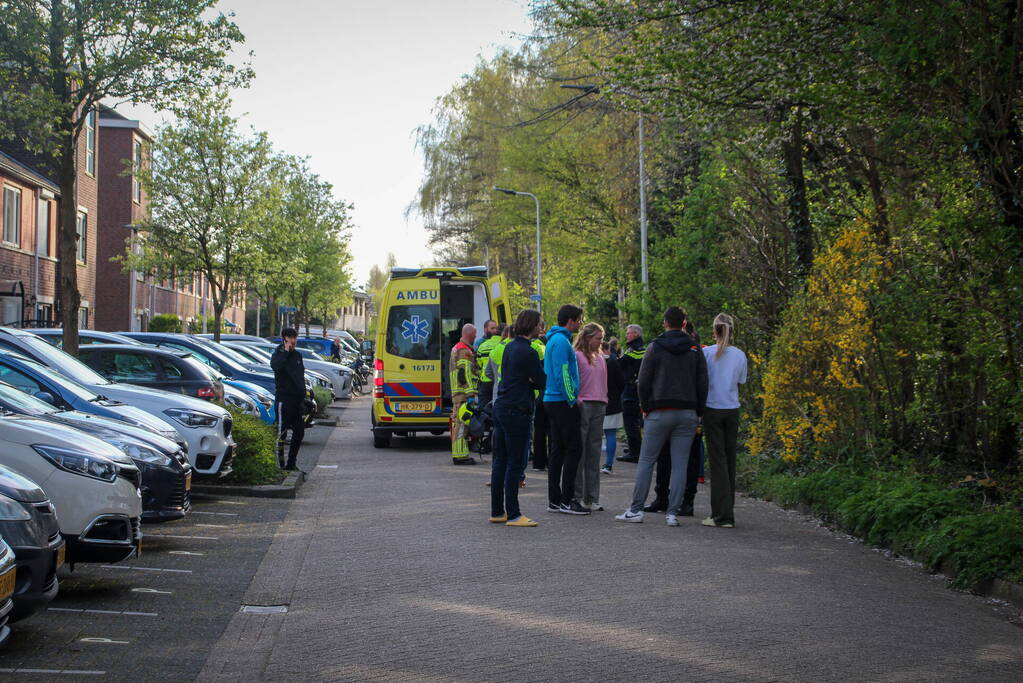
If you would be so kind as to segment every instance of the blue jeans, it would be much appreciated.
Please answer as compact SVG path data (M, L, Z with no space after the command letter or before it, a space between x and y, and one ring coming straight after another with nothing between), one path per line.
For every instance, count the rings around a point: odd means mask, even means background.
M655 410L647 415L644 421L644 433L630 509L634 513L642 511L650 487L654 466L664 443L670 440L671 462L671 473L668 514L678 515L682 505L689 455L698 422L695 410Z
M604 429L605 443L605 467L612 467L617 446L617 429Z
M511 409L503 409L499 406L495 406L494 413L493 456L491 478L491 495L492 515L497 517L507 512L509 521L521 515L518 502L518 492L528 458L528 448L532 422L532 413Z

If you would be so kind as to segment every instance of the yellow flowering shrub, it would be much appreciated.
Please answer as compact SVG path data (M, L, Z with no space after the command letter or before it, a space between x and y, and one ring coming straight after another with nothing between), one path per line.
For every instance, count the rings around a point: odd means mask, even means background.
M829 249L818 255L803 292L795 297L786 312L764 375L761 395L763 411L761 418L754 423L749 446L754 455L777 453L787 461L794 461L806 455L826 453L853 438L870 441L869 406L869 384L872 350L876 347L871 316L871 301L878 288L882 272L882 258L866 223L856 223L846 229Z

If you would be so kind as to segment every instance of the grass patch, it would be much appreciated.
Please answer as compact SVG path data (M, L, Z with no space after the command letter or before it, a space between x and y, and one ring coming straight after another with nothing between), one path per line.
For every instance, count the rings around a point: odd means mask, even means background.
M313 397L316 403L317 410L316 415L320 417L326 416L326 408L329 404L331 400L331 393L326 387L316 386L313 389Z
M915 556L933 570L945 567L956 573L953 584L963 589L996 578L1023 583L1023 513L1010 504L988 505L981 490L960 482L950 483L908 472L870 469L849 465L837 465L818 471L800 471L766 460L758 463L747 457L740 467L743 483L750 494L786 505L805 504L817 515L874 545L888 547Z

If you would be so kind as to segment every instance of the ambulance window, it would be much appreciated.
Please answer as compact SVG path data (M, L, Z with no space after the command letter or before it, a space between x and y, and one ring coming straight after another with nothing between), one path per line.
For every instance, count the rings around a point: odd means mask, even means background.
M415 360L435 360L440 357L439 338L439 305L409 305L407 306L394 306L390 308L387 327L387 353Z

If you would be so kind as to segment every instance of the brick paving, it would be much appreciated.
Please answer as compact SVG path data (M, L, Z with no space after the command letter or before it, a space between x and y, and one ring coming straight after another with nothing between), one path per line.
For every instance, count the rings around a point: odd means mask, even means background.
M818 526L813 521L764 502L741 499L735 530L700 527L708 506L705 489L697 496L697 517L669 529L660 515L649 515L642 525L616 523L613 519L630 497L633 466L618 464L614 475L603 479L604 512L579 518L545 513L545 475L530 471L521 502L525 513L541 521L537 529L514 529L488 523L488 467L451 467L444 438L395 439L391 450L374 450L368 428L367 399L347 410L263 559L243 600L249 604L287 604L288 614L235 614L202 670L199 680L374 680L641 681L960 680L1017 681L1023 677L1023 631L1014 612L976 597L948 590L940 580Z

